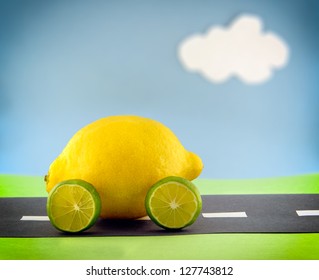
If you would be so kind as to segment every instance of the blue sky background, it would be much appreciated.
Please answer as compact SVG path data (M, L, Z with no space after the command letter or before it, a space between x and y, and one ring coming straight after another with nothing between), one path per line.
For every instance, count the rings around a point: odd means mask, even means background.
M0 173L40 175L45 174L50 164L77 130L96 119L110 115L134 114L156 119L172 129L186 148L200 155L205 165L201 178L250 178L292 175L319 172L319 60L319 35L319 6L316 1L286 0L236 0L132 1L0 1ZM244 12L259 16L263 20L265 28L281 36L290 47L290 60L286 67L275 72L271 80L261 85L246 85L234 78L222 84L212 84L199 75L185 71L177 57L177 47L182 40L195 33L203 33L212 25L228 25L234 18Z

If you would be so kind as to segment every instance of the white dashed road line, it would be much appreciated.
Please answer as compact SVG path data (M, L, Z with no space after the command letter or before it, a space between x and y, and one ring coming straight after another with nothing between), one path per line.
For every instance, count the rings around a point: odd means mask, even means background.
M135 220L149 220L151 219L147 216L142 217Z
M28 221L49 221L49 217L47 216L21 216L23 217L19 220Z
M47 216L22 216L21 221L49 221L49 217ZM135 220L149 220L151 219L147 216L143 217L140 218Z
M248 217L246 213L247 212L213 212L211 213L202 213L202 216L209 219L214 218L246 218ZM308 216L319 216L319 210L296 210L297 215L301 217ZM22 216L21 221L49 221L49 220L48 216ZM138 221L149 220L151 219L147 216L136 219Z
M319 210L296 210L296 212L298 215L299 216L319 216Z
M216 212L214 213L202 213L202 216L205 218L246 218L247 216L246 212ZM22 216L21 221L49 221L49 218L46 216ZM144 217L143 217L136 219L138 221L149 220L151 219L147 216L146 216Z
M214 213L202 213L202 216L205 218L246 218L247 216L246 212L216 212Z

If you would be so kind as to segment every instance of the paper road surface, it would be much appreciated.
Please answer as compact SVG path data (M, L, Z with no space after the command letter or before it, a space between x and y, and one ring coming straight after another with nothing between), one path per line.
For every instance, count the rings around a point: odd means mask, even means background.
M141 236L197 234L232 233L310 233L319 232L319 194L288 194L286 195L208 195L202 196L203 202L203 208L202 213L194 224L187 228L179 231L167 231L160 228L151 221L147 219L133 220L100 220L90 229L83 233L75 235L62 233L55 229L47 219L46 206L46 198L0 198L0 237L54 237L77 236Z

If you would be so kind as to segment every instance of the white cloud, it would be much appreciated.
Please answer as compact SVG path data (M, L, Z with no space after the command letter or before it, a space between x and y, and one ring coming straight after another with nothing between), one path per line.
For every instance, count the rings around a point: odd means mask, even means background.
M289 49L286 43L276 34L269 32L263 32L262 27L262 21L259 17L250 15L241 15L239 18L235 19L231 25L227 28L217 26L213 26L206 34L197 34L185 39L179 46L178 54L181 62L186 69L192 72L198 72L210 81L216 83L220 83L224 82L231 77L235 76L248 84L256 84L265 82L270 78L274 69L283 67L287 64L289 56Z

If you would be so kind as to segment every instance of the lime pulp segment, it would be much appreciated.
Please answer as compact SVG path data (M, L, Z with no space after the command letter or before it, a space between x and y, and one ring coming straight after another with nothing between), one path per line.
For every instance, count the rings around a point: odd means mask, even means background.
M201 206L195 193L189 188L183 184L178 182L168 182L159 186L154 190L149 198L148 204L147 208L150 216L156 223L163 227L168 228L175 229L182 228L193 223L196 219L201 209Z
M94 224L99 215L99 204L98 199L88 188L75 184L67 184L67 183L56 187L49 195L47 209L48 207L48 213L51 223L57 228L63 231L72 232L78 232L86 229Z

